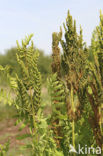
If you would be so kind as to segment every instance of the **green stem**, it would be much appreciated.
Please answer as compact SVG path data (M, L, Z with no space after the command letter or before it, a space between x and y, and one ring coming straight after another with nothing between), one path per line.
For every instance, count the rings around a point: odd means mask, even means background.
M75 149L75 122L73 118L72 125L72 144ZM73 95L73 88L71 84L71 99L72 109L74 113L75 111L75 109ZM75 152L73 155L75 156Z
M35 115L34 107L33 106L32 93L31 86L30 88L30 97L32 106L32 110L33 122L34 132L33 132L35 135L36 128Z

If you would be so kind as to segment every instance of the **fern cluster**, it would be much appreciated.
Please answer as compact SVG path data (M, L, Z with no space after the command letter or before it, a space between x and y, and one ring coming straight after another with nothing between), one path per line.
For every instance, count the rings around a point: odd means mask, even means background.
M80 33L77 33L76 26L76 21L71 17L69 10L66 19L66 24L63 24L64 30L64 41L63 38L63 33L61 27L59 33L53 33L52 38L52 74L48 80L49 86L49 93L51 97L51 107L52 111L51 114L44 118L43 112L43 108L41 100L41 75L38 69L38 60L39 54L38 50L34 50L34 45L31 39L33 35L26 36L25 40L23 40L21 45L17 42L17 61L21 68L21 76L18 76L15 71L15 77L8 76L10 81L10 85L13 89L15 93L16 97L13 102L18 111L19 116L19 120L29 127L30 132L29 136L31 137L32 143L25 146L31 149L31 155L36 156L59 156L76 155L73 153L69 153L70 143L76 150L79 143L83 146L87 145L88 147L95 146L93 147L99 146L103 151L103 16L100 12L100 24L96 28L93 34L90 50L86 45L83 40L82 29L80 26ZM4 71L4 67L0 66L0 70ZM2 90L0 90L0 94L4 94ZM61 44L62 50L59 47Z
M93 58L93 62L89 59L90 55L89 49L87 49L86 45L83 41L82 29L80 26L80 34L77 33L76 28L76 24L75 20L73 21L72 17L69 11L66 20L66 24L63 24L65 32L64 36L65 40L62 39L62 31L60 28L60 33L53 33L53 59L52 68L53 76L51 76L50 83L52 92L51 93L52 101L52 105L56 107L61 104L61 101L55 99L61 90L62 93L62 86L58 87L62 80L65 85L64 86L65 98L64 103L61 107L59 106L57 110L59 116L55 115L55 121L58 117L58 123L55 122L55 126L59 127L58 136L63 137L63 141L61 138L61 145L63 149L64 153L69 150L69 147L65 145L66 138L68 138L69 143L73 144L74 147L80 143L82 144L84 138L78 139L76 136L84 134L84 137L87 137L87 141L88 146L94 145L98 145L102 148L103 133L102 132L102 116L101 109L103 101L102 74L102 45L103 41L102 33L103 17L100 13L100 25L97 29L96 33L92 34L97 37L92 39L92 47L94 54L92 54ZM70 123L68 126L72 128L72 133L69 133L69 131L62 132L67 128L66 124L60 125L61 121L63 123L60 115L61 113L61 108L65 108L64 113L63 112L65 121ZM85 128L91 136L92 141L91 143L90 138L83 129L83 128L85 124ZM52 80L54 76L54 73L57 77L57 84ZM60 54L59 42L62 47L62 53ZM56 86L60 90L55 91ZM62 71L65 73L61 76ZM74 129L78 127L78 130ZM61 97L62 99L63 93ZM54 69L55 66L55 71ZM96 46L97 43L97 47ZM96 51L97 48L97 52Z
M17 56L17 60L21 68L21 77L19 77L16 73L14 78L9 75L10 83L11 87L14 89L16 96L17 94L15 101L15 105L18 111L19 116L19 121L22 122L29 127L30 131L30 133L29 138L30 136L32 141L31 143L26 145L26 149L27 148L31 149L31 155L36 156L44 156L48 155L50 156L54 155L59 156L59 155L63 156L61 151L59 152L56 147L56 144L54 140L52 129L49 128L48 123L49 117L45 118L43 114L43 107L41 104L41 75L38 69L38 59L39 55L38 50L34 51L34 47L33 42L31 39L33 35L31 35L27 37L22 41L22 45L21 47L17 41L17 47L18 51ZM31 40L31 44L29 47L30 42ZM55 82L55 77L54 80Z

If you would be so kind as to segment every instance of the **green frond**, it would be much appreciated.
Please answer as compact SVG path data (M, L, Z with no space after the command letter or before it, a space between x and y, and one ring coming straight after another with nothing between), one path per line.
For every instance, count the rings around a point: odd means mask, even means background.
M52 103L52 107L56 107L55 108L57 107L61 109L61 105L63 105L63 107L65 107L66 95L65 87L64 83L60 80L58 78L57 73L56 73L52 75L49 82L49 86L50 92Z
M18 77L17 79L18 89L19 96L21 97L22 106L21 104L22 111L24 109L26 111L30 111L30 107L31 103L30 102L30 98L26 89L24 85L23 84L22 79L21 81Z

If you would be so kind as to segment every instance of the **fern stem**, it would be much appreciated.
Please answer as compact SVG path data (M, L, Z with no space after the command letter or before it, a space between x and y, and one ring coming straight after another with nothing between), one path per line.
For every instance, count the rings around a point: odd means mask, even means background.
M32 107L33 120L34 133L35 133L36 127L35 117L35 113L33 105L32 94L32 90L30 86L30 96Z
M72 144L75 149L75 122L73 118L72 125ZM75 109L73 95L73 88L71 84L71 99L72 109L74 113L75 111ZM75 152L73 155L75 156Z

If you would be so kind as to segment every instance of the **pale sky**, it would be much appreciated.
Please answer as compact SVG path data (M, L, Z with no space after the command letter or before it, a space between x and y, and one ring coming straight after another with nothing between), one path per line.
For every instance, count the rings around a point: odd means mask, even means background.
M101 9L103 13L103 0L0 0L0 53L4 53L6 49L16 46L16 40L19 40L19 43L25 36L26 35L32 33L34 34L33 40L36 47L41 49L45 51L46 55L51 53L52 33L57 31L58 32L60 27L65 21L65 19L67 15L67 11L70 10L70 12L74 19L76 19L77 26L77 30L81 24L83 31L84 41L86 41L88 46L89 45L90 45L92 33L94 29L99 23L99 13L100 9Z

